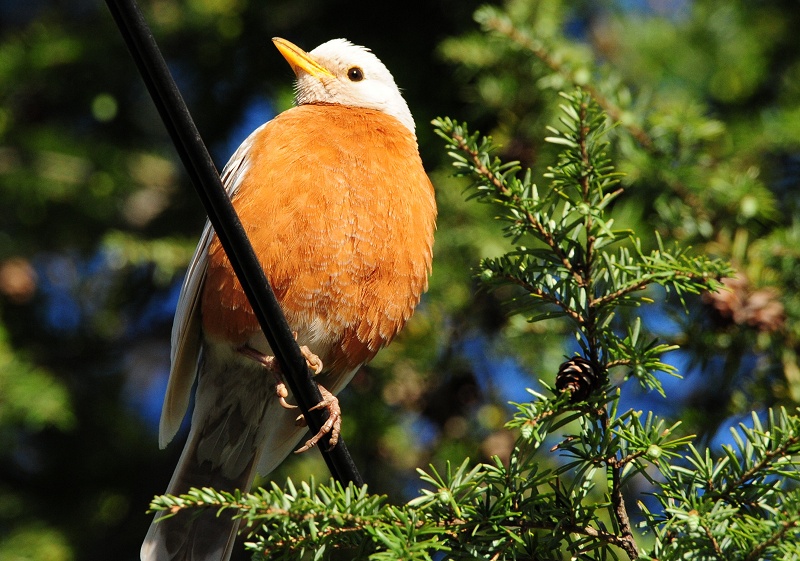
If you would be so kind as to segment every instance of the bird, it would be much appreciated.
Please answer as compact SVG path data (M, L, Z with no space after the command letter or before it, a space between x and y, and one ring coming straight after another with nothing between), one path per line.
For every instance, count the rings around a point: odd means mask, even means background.
M370 50L343 39L330 40L308 52L283 38L273 38L273 43L295 73L295 105L254 130L231 156L220 177L293 332L317 374L315 379L333 412L333 398L378 351L392 341L410 317L429 285L437 211L434 189L420 157L412 115L390 71ZM267 475L297 447L305 432L287 401L292 397L266 371L272 352L212 227L207 222L182 284L172 331L171 367L158 433L162 449L172 440L183 422L196 384L189 434L166 493L179 496L193 487L248 491L257 473ZM140 549L141 561L225 561L230 557L240 523L226 512L181 513L161 520L157 514Z

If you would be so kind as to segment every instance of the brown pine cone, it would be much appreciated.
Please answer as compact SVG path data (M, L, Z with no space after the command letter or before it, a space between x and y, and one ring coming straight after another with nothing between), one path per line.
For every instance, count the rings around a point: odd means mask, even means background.
M561 364L555 382L556 389L561 392L568 391L571 393L570 401L573 402L583 401L588 397L597 384L598 377L591 363L582 357L573 357L573 358Z

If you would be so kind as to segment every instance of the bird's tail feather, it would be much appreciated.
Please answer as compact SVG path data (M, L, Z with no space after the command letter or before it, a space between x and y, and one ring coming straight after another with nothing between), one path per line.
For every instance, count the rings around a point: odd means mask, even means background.
M190 434L166 493L172 495L184 494L191 488L211 487L217 490L232 491L239 489L246 493L252 484L264 439L261 434L265 410L274 391L269 384L264 384L263 372L253 374L253 380L245 380L249 376L240 370L233 372L227 370L226 366L201 359L195 408ZM230 557L240 521L232 519L233 513L211 508L183 511L162 520L163 514L157 515L150 527L141 549L141 561L226 561Z

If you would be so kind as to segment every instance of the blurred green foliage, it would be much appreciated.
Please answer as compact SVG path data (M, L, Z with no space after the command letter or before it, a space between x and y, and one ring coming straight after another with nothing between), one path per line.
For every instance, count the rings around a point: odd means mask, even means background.
M610 134L628 194L612 211L617 227L659 232L662 238L732 262L740 274L722 298L691 299L687 316L677 302L644 325L686 350L684 400L672 400L669 415L683 418L686 429L712 437L727 417L800 400L800 323L798 189L800 178L800 46L796 39L800 13L792 0L547 1L508 0L500 11L469 1L354 2L219 0L149 0L141 4L219 167L252 125L289 105L292 74L268 40L281 35L307 48L340 36L372 48L393 72L416 117L422 154L437 189L440 214L430 292L402 336L356 377L343 396L345 438L372 490L400 499L418 486L413 467L510 453L513 441L502 428L509 414L506 401L525 399L520 388L539 377L550 381L574 345L557 322L531 324L500 306L514 291L490 293L477 289L471 268L508 250L487 206L467 203L428 121L447 114L492 135L503 156L541 173L554 159L557 149L540 141L557 112L557 91L579 84L590 89L619 124ZM149 520L143 513L151 497L165 489L181 443L158 452L154 429L169 357L169 332L176 288L205 218L108 12L100 3L0 2L0 348L0 559L135 559ZM289 461L274 478L324 476L324 464L311 453ZM642 240L646 251L656 246L655 238Z

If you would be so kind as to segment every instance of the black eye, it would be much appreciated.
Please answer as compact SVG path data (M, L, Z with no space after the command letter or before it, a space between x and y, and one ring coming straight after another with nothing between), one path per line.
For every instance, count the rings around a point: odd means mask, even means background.
M347 75L350 81L355 82L359 82L364 78L362 69L358 67L353 67L348 70Z

